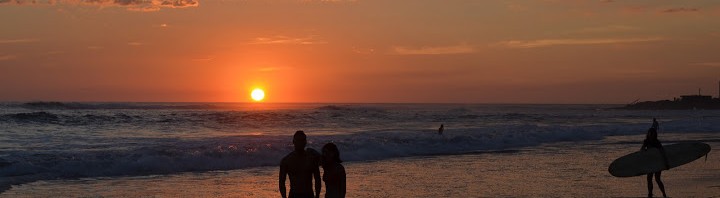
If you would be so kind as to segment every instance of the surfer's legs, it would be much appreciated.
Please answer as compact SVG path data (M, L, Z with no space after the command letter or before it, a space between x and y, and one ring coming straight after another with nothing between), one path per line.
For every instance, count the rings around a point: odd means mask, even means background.
M648 197L654 197L652 196L653 186L652 180L653 176L653 173L649 173L648 175L647 173L647 183L648 193Z
M656 172L655 175L655 180L657 183L660 189L663 194L663 197L667 197L667 194L666 196L664 185L662 181L661 180L661 170L660 172Z

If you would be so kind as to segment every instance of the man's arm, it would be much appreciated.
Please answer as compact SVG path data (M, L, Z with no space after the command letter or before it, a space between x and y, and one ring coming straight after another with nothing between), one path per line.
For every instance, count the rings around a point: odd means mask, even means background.
M316 198L320 198L320 192L322 187L322 183L320 174L319 167L317 166L313 166L313 174L315 181L315 196Z
M287 173L285 162L283 159L281 162L279 174L279 189L282 198L286 198L287 197L286 192L286 188L285 184Z
M670 168L669 161L667 157L666 153L663 146L660 144L659 143L659 148L658 148L661 153L662 157L663 155L664 162L666 167L665 170L669 170Z
M643 151L645 151L647 146L647 140L645 140L645 142L644 140L640 150Z

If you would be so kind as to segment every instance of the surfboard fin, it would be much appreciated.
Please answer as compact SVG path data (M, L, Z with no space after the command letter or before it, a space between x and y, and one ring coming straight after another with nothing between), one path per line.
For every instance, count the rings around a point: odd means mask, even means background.
M709 152L705 154L705 162L707 162L708 154Z

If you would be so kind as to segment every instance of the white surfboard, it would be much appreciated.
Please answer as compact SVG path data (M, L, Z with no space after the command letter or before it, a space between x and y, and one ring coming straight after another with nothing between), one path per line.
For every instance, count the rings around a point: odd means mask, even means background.
M659 150L655 148L651 148L647 150L635 152L621 157L613 161L610 165L608 169L611 175L618 177L629 177L638 176L660 171L665 170L665 163ZM667 156L670 169L683 165L698 159L706 155L711 149L709 145L701 142L693 142L691 143L681 143L663 146Z

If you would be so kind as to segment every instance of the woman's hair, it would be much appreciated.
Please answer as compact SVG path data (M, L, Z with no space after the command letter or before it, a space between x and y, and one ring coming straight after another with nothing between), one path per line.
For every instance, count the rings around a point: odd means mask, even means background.
M327 150L330 151L334 152L334 156L329 156L338 163L342 163L342 161L339 156L339 151L337 147L334 143L328 143L324 145L322 149L323 152Z

